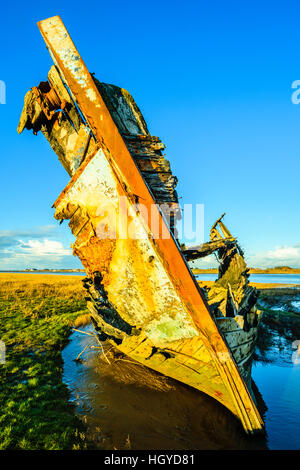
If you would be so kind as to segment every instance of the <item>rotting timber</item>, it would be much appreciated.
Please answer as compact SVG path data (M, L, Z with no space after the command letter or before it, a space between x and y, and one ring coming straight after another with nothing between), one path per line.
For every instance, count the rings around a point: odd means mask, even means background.
M48 80L31 89L26 95L18 130L31 129L36 133L41 130L72 179L54 203L55 218L61 221L70 220L69 225L76 238L72 252L80 258L88 276L83 282L88 294L88 305L93 323L101 341L111 342L127 355L144 365L202 391L219 401L240 419L246 432L253 433L263 430L263 422L257 409L251 389L251 362L256 339L259 314L255 307L257 293L249 286L247 269L241 249L220 218L212 228L209 242L201 246L187 249L180 247L175 230L176 220L181 217L176 190L177 180L162 152L164 147L158 138L150 135L141 112L128 92L115 86L101 83L89 73L60 18L56 16L40 22L39 27L54 62L48 74ZM200 288L188 265L188 261L214 252L220 261L219 277L212 287L206 290ZM153 226L158 226L160 232L170 236L153 236ZM126 237L128 219L131 232L137 236ZM141 203L146 211L140 209Z

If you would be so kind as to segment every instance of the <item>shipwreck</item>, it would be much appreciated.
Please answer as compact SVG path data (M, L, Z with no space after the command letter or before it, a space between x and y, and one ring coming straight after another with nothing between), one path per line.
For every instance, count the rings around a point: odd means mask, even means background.
M60 221L69 220L69 226L76 239L73 248L74 255L78 256L87 274L84 283L87 293L87 303L93 324L101 342L110 342L135 361L208 394L230 410L241 422L247 433L261 432L264 427L251 387L251 367L261 313L256 309L257 291L249 285L249 275L242 251L237 241L224 224L223 217L217 220L210 232L210 241L200 246L186 248L177 240L176 222L181 216L176 189L177 178L172 174L169 161L163 155L164 146L160 140L150 134L142 114L131 95L125 90L113 85L102 83L89 73L60 18L56 16L37 23L54 62L45 81L27 92L18 129L19 134L26 128L42 132L71 178L53 205L56 219ZM213 285L205 289L200 287L189 266L189 262L214 253L219 261L219 275ZM154 234L154 226L165 236ZM128 220L132 236L124 236L128 231Z

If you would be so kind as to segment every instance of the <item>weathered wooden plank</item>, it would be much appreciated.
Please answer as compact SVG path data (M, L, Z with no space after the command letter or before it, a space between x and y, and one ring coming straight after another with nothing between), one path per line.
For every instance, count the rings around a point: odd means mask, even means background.
M254 350L255 346L253 342L254 341L248 341L248 342L237 346L233 348L232 352L235 359L237 363L241 362L241 361L245 360L250 353Z
M53 65L48 73L48 80L58 96L61 102L63 108L71 120L74 127L77 132L79 131L80 127L83 123L82 119L76 108L72 99L68 91L64 85L58 72L57 68Z
M248 332L247 332L243 330L238 330L225 333L225 337L231 350L242 344L249 342L255 343L257 335L257 328L253 328Z
M219 317L215 319L218 323L222 332L227 333L231 331L243 331L244 321L243 317L237 315L233 318L225 317Z
M70 220L69 225L70 228L74 236L77 236L88 222L90 220L87 214L83 214L82 210L79 207L78 209L74 214Z

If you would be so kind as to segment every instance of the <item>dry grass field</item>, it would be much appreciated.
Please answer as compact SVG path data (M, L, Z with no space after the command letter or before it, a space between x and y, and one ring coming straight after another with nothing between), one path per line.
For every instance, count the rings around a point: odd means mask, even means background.
M0 449L74 449L86 447L83 425L75 415L72 405L68 402L69 392L62 380L63 365L61 351L68 341L72 326L81 315L86 315L86 304L80 276L27 274L0 274L0 340L4 341L6 348L6 362L0 365Z

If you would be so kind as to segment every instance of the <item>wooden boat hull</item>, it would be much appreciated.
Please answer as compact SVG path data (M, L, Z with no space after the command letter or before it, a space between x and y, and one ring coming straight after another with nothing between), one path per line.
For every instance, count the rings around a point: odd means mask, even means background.
M89 288L92 301L88 303L101 339L110 341L131 358L161 373L185 383L212 396L241 419L241 409L236 396L241 397L240 392L246 391L248 403L255 412L256 421L242 421L248 432L262 429L262 423L250 394L240 377L240 386L233 382L231 368L234 361L231 352L226 343L231 341L233 349L235 342L240 355L240 340L237 336L243 335L248 338L251 352L255 343L255 334L245 333L235 320L230 318L220 319L220 329L224 331L223 345L221 344L222 338L215 323L215 331L201 330L193 320L187 308L170 278L142 215L138 214L128 198L123 201L123 207L119 202L124 194L102 149L100 149L90 160L85 162L55 203L55 217L60 220L69 219L72 232L77 238L73 248L92 280L96 272L99 279ZM131 225L130 230L137 238L120 237L128 228L128 218ZM109 315L104 313L107 308L114 311L114 321L109 321ZM249 385L249 369L243 374ZM116 238L110 238L111 233L116 234ZM105 232L108 226L110 233Z
M249 386L249 366L238 367L235 357L244 355L237 335L246 335L240 324L215 319L202 291L199 287L151 192L117 128L95 84L59 17L54 17L39 23L39 27L61 77L71 94L94 140L95 149L81 162L81 143L78 148L80 158L75 158L75 165L71 170L72 178L55 203L55 217L59 220L69 219L72 232L76 238L73 248L74 252L80 259L88 275L85 284L89 294L88 306L100 339L113 342L121 351L144 365L183 382L210 395L229 409L240 419L245 430L250 433L263 430L263 423L246 382ZM245 337L249 358L253 349L254 338L254 334ZM236 342L236 353L231 351L228 342L232 343ZM154 236L153 223L160 232L161 236ZM20 130L29 124L26 115ZM52 115L43 107L50 120ZM252 331L257 327L253 322ZM236 332L236 324L241 331Z
M252 360L255 349L257 339L259 323L261 319L261 312L255 309L252 313L255 323L250 326L249 331L244 331L244 318L238 315L233 318L224 317L216 319L218 326L224 337L236 362L242 377L247 385L248 389L252 392L251 385L251 378Z

